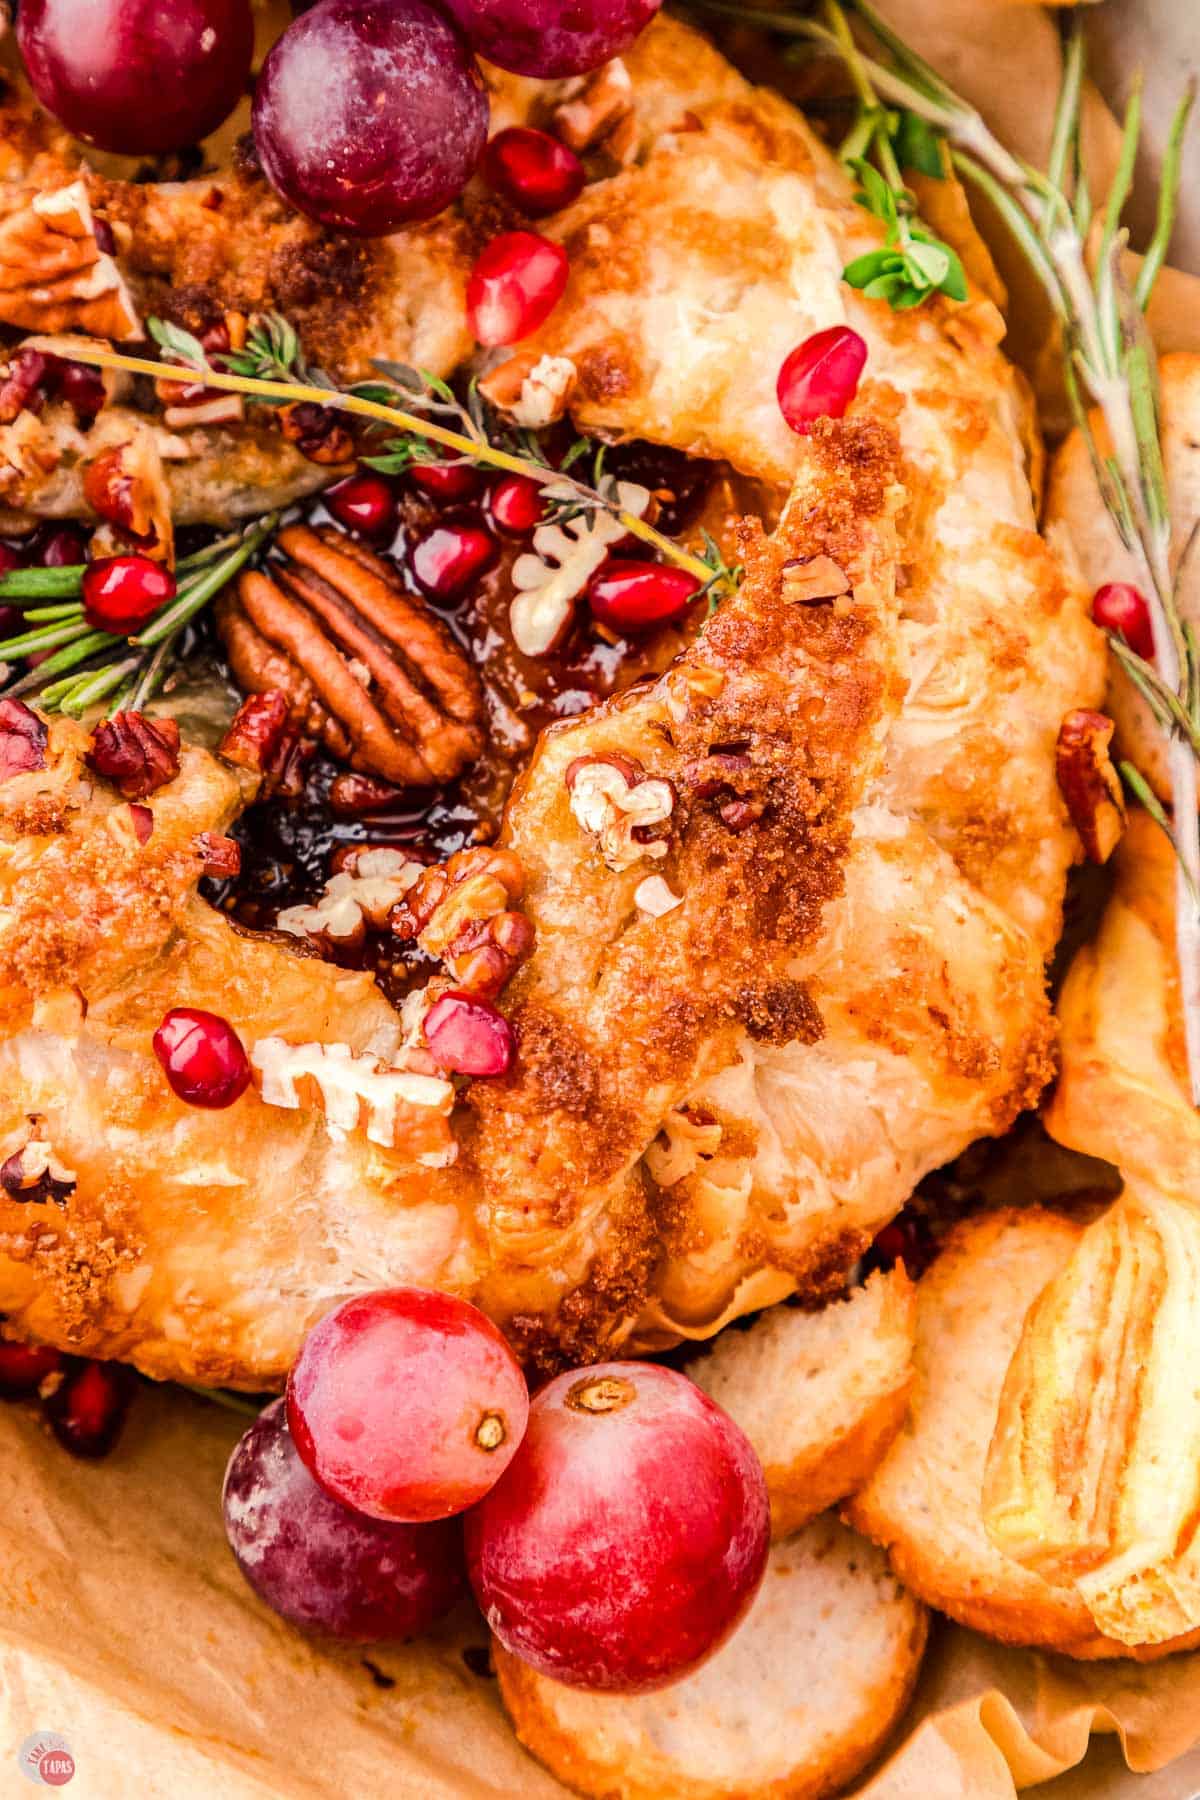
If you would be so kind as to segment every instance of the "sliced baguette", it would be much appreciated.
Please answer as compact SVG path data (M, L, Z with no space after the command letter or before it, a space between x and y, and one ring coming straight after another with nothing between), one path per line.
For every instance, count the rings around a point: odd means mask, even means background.
M875 1472L845 1508L857 1529L887 1548L896 1574L912 1591L959 1622L1008 1643L1046 1647L1082 1659L1127 1656L1145 1661L1194 1644L1197 1634L1152 1646L1130 1646L1101 1635L1075 1588L1050 1582L996 1550L983 1528L982 1486L1003 1383L1029 1307L1049 1281L1062 1270L1083 1232L1082 1225L1040 1208L1000 1210L963 1223L954 1230L918 1289L914 1379L908 1420Z
M901 1264L889 1272L878 1271L848 1297L813 1313L780 1306L761 1316L749 1329L723 1332L712 1351L689 1364L686 1371L747 1433L763 1464L770 1496L773 1536L783 1537L858 1488L876 1466L903 1421L912 1377L912 1353L915 1324L915 1288Z
M581 1794L612 1800L813 1800L839 1790L878 1752L905 1709L917 1676L927 1631L927 1612L893 1578L881 1554L826 1513L772 1549L762 1587L745 1622L726 1645L693 1675L667 1689L641 1697L585 1693L544 1678L494 1644L502 1698L521 1742L557 1776Z

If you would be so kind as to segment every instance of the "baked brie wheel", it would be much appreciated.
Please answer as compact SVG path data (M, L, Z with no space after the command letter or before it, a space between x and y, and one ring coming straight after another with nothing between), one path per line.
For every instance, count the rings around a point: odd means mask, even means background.
M998 347L1004 324L983 292L897 314L842 285L839 270L880 238L840 170L784 101L749 87L700 37L662 17L629 53L620 156L546 227L571 257L568 291L544 329L498 366L517 395L542 359L568 374L559 396L581 429L722 460L760 496L763 518L740 527L743 584L658 677L543 732L509 799L498 842L446 877L440 901L476 925L523 916L534 947L501 996L517 1050L508 1074L456 1084L402 1067L408 1026L371 979L237 929L197 894L208 834L222 834L249 797L243 776L195 744L146 803L152 827L87 766L88 734L52 720L41 759L0 784L0 1154L52 1158L58 1192L0 1194L0 1306L14 1331L186 1380L259 1388L282 1381L307 1325L349 1291L410 1281L468 1295L501 1321L525 1356L546 1366L711 1335L738 1313L834 1284L924 1174L1035 1102L1054 1065L1044 973L1077 840L1055 782L1055 743L1064 714L1099 700L1104 654L1078 591L1036 529L1025 396ZM462 295L490 205L469 194L455 212L355 253L288 214L253 174L138 189L85 176L92 204L112 223L123 290L140 317L197 284L225 308L288 310L313 360L345 380L376 354L450 373L472 350ZM228 1018L251 1054L256 1084L229 1112L209 1113L175 1099L150 1048L164 1012L198 1006ZM779 363L812 332L846 320L868 343L868 369L848 414L800 438L785 427L774 396ZM17 512L72 510L82 448L52 405L33 424L41 456L0 437L0 487ZM228 426L155 441L176 518L222 521L253 507L221 474ZM78 171L26 118L7 138L9 218ZM561 88L493 75L494 125L555 116ZM280 494L296 471L276 438L252 480ZM95 329L67 308L54 329Z

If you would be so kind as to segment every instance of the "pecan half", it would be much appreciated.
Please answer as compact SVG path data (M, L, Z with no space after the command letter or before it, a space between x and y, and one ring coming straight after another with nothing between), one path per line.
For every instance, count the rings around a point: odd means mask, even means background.
M0 323L41 331L77 330L116 341L139 340L144 334L128 290L111 251L101 246L86 187L81 179L51 192L35 194L29 205L9 215L0 225Z
M166 717L150 720L140 713L122 711L98 725L86 761L95 772L113 783L126 800L139 800L174 779L179 773L180 732L176 720Z
M524 874L518 858L510 851L478 847L456 853L445 862L427 869L391 916L392 929L403 942L416 940L428 954L439 957L456 985L483 998L493 999L534 946L533 925L512 906L523 894Z
M361 773L401 785L435 785L455 777L484 748L483 701L478 678L448 630L418 598L406 593L390 565L335 529L290 526L276 540L289 559L243 575L218 603L217 620L236 679L247 688L273 687L288 695L292 723L303 733L321 739L330 753Z
M1125 805L1120 779L1107 751L1114 732L1113 722L1104 715L1084 708L1067 713L1061 724L1056 747L1056 773L1060 789L1088 860L1105 863L1121 838L1125 823Z

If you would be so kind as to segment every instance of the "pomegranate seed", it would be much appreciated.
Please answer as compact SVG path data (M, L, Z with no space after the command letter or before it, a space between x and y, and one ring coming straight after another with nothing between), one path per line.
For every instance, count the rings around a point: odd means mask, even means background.
M526 127L511 127L498 132L488 144L482 163L482 175L491 187L532 218L546 216L574 202L587 180L584 166L573 150L546 132Z
M60 1352L47 1346L0 1340L0 1399L24 1398L36 1393L44 1379L63 1367L63 1358Z
M346 528L356 530L369 537L381 539L390 535L396 525L397 503L393 491L380 476L360 472L330 490L324 497L326 505L337 521Z
M1091 614L1095 623L1107 631L1122 636L1130 649L1147 661L1152 661L1154 656L1153 634L1148 603L1142 593L1133 585L1122 582L1112 582L1101 586L1093 596Z
M14 547L6 543L0 542L0 576L4 576L22 565L22 556Z
M489 570L497 560L498 548L496 541L481 524L447 521L434 525L415 539L410 546L410 564L413 576L420 588L433 599L448 602L461 596L474 581Z
M36 563L46 568L77 567L86 561L86 546L82 535L69 525L51 527L42 538L35 556Z
M594 617L602 624L620 633L645 631L682 614L695 596L700 586L699 580L688 571L653 562L624 561L612 559L593 578L588 590L588 602Z
M87 567L82 584L84 615L89 626L118 635L132 635L151 619L159 608L175 596L176 584L170 572L160 564L139 553L100 559Z
M814 422L822 417L841 418L855 395L868 354L864 338L847 326L835 326L811 335L785 358L777 379L777 399L785 421L794 432L807 436Z
M480 471L472 464L464 460L442 463L423 463L411 465L408 473L411 484L429 497L442 502L460 501L474 496L480 488L482 479Z
M65 1381L42 1401L43 1411L58 1441L75 1455L86 1458L101 1458L113 1448L133 1396L135 1379L130 1369L118 1363L87 1361L68 1375Z
M201 1009L182 1007L169 1010L153 1037L153 1048L174 1093L187 1104L210 1109L221 1109L232 1105L244 1092L250 1081L250 1064L240 1037L226 1019Z
M151 809L141 804L130 804L131 820L137 841L143 846L148 842L153 833L154 823L154 816Z
M439 997L426 1015L423 1027L425 1039L436 1063L445 1071L479 1077L497 1076L505 1073L510 1066L514 1050L512 1030L507 1019L492 1006L466 993L450 992Z
M538 481L516 474L504 477L492 487L488 502L490 518L498 529L512 535L521 536L530 534L545 518L545 506Z
M512 344L532 334L549 317L565 289L570 266L564 249L536 233L521 230L500 234L483 250L472 271L467 286L468 321L479 344L490 347Z

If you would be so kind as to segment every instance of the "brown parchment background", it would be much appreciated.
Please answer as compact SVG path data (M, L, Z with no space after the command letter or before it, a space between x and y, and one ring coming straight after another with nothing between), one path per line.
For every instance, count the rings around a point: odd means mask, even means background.
M225 1460L245 1421L177 1389L140 1395L119 1450L101 1465L81 1464L64 1455L29 1409L0 1407L0 1795L19 1798L33 1791L16 1768L17 1747L33 1731L56 1730L68 1738L76 1763L71 1800L382 1800L385 1795L414 1800L550 1800L566 1791L519 1748L503 1717L493 1680L478 1671L487 1632L468 1604L432 1640L365 1652L315 1646L276 1620L247 1590L225 1546L218 1503ZM1046 1800L1182 1800L1200 1794L1200 1652L1148 1668L1130 1663L1088 1664L1002 1648L947 1624L934 1631L916 1698L885 1763L854 1791L865 1800L1004 1800L1034 1783ZM1049 17L1019 0L878 0L895 25L982 109L1009 144L1038 161L1046 150L1058 46ZM1120 20L1170 73L1200 52L1198 0L1117 0L1100 44L1103 68L1120 84ZM1012 298L1012 349L1036 381L1048 416L1056 417L1054 355L1046 353L1046 315L1017 263L993 240ZM1166 270L1150 314L1160 349L1200 348L1200 277ZM1088 134L1100 178L1111 167L1116 129L1097 95L1091 98ZM1191 186L1184 243L1200 243L1200 194ZM1166 121L1150 112L1149 137ZM265 19L278 1L259 0Z

